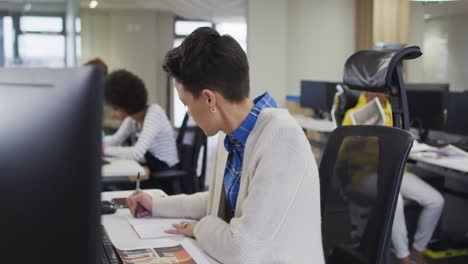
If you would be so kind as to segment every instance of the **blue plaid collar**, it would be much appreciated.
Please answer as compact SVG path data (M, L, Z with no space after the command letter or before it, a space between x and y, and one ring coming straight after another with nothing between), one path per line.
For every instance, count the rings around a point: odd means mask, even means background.
M225 139L224 143L226 150L230 153L235 149L242 157L247 139L255 124L261 111L265 108L276 108L277 106L276 102L267 91L265 93L254 99L254 106L246 118L242 123L239 128L234 131L231 135L227 135Z

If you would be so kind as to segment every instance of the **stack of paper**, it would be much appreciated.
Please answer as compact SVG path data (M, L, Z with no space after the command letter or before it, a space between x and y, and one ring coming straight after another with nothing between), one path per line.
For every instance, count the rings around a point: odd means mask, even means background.
M417 154L423 157L430 158L468 158L468 153L452 145L446 145L448 146L438 148L426 145L426 144L419 143L412 146L411 153L414 154L412 155Z
M424 143L420 143L416 140L414 140L413 145L411 151L413 153L417 152L434 151L438 149L435 147L430 146Z

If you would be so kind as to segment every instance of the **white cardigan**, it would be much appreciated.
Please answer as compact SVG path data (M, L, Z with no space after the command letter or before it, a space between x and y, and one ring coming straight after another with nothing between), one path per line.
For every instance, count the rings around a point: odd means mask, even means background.
M212 180L209 191L190 195L179 195L167 197L153 197L153 216L174 217L187 217L200 220L194 229L194 234L201 248L214 258L223 263L288 263L295 264L308 263L319 264L324 263L321 235L321 220L318 170L308 141L299 125L286 110L269 108L262 111L247 141L245 148L241 180L234 218L228 224L218 217L218 212L227 154L223 144L218 144L217 161L215 167L215 174Z

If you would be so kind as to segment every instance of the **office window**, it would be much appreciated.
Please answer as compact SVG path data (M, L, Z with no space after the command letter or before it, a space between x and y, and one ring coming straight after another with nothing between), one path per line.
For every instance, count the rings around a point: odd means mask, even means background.
M59 17L52 17L30 16L21 16L20 19L20 27L21 31L26 32L50 32L59 33L63 32L63 18Z
M177 47L182 43L186 36L190 35L193 31L199 27L214 27L213 23L209 21L189 20L176 19L174 23L174 38L173 47ZM170 87L170 91L172 94L172 102L169 104L167 104L172 106L173 118L173 123L174 127L180 127L182 123L184 117L187 111L187 109L178 98L177 92L175 88L171 82Z
M176 20L175 23L175 35L178 36L187 36L191 34L194 30L200 27L211 27L213 26L212 22L208 21L202 21L182 20Z
M21 59L23 66L32 67L65 67L65 36L63 35L30 34L21 34L18 38L18 46L19 56Z
M173 84L173 82L171 82L170 86L172 87L173 97L173 103L172 101L173 109L173 126L177 128L181 126L182 122L187 111L187 107L181 102L179 98L176 90ZM173 47L177 47L181 44L184 39L185 38L175 38L174 40Z
M176 47L181 46L179 45L183 42L184 38L175 38L174 40L173 47Z
M76 18L75 21L75 27L76 37L75 41L76 46L77 60L80 61L81 59L82 52L81 49L81 20L80 18Z
M12 17L10 16L6 16L2 18L3 22L3 61L5 66L10 66L15 64L14 47L14 40L15 30L14 32Z
M40 67L64 67L66 60L66 49L64 17L60 15L50 16L23 15L19 13L12 13L11 15L0 17L3 24L0 30L3 30L3 49L0 49L0 56L4 58L0 66L8 67L13 66Z
M247 24L242 22L235 23L233 22L231 23L220 23L216 24L216 30L222 35L227 34L234 38L240 45L245 52L247 52Z

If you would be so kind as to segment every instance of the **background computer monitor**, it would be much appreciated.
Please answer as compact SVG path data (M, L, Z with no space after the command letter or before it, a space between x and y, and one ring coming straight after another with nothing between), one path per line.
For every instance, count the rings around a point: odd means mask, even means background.
M97 263L100 245L100 216L99 211L101 168L101 128L103 81L103 73L96 69L87 67L78 69L0 69L0 195L2 203L0 207L2 258L3 263Z
M336 85L339 83L332 82L314 81L310 81L303 80L301 83L301 90L300 103L302 107L307 107L316 110L319 114L324 113L330 113L333 103L334 96L336 92Z
M468 136L468 123L467 119L468 115L468 91L463 92L449 92L447 111L446 127L445 131L450 133Z
M448 84L407 84L405 85L407 92L409 116L411 126L419 129L423 138L427 135L428 130L443 130L445 125L445 112L447 105L447 101L449 86Z

